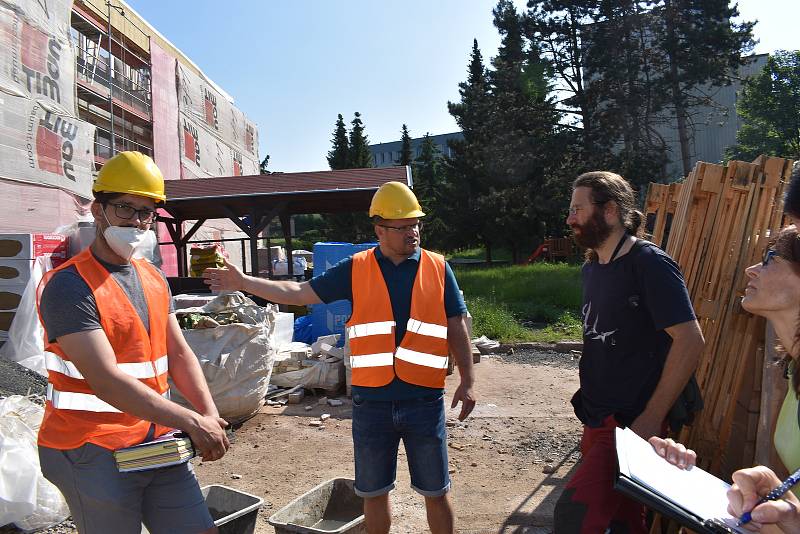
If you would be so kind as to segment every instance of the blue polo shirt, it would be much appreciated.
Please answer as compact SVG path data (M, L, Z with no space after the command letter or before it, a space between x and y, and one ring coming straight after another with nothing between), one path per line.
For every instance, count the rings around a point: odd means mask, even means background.
M375 247L375 256L387 287L396 324L395 331L396 344L399 345L405 333L410 314L412 289L418 269L421 252L419 248L410 258L396 265L382 254L379 247ZM352 304L352 258L346 258L310 281L311 286L321 301L327 304L339 300L349 300ZM382 387L373 387L353 386L352 391L363 398L373 400L405 400L437 393L443 390L410 384L396 377L391 383ZM465 314L467 309L458 287L457 282L449 264L445 264L445 282L444 299L445 313L448 318Z

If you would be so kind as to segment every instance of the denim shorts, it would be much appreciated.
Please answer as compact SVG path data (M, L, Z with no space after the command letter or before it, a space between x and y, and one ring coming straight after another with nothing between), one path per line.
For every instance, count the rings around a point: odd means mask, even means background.
M450 480L448 470L447 443L443 393L414 399L395 401L382 401L366 400L354 392L352 423L355 463L355 493L362 497L376 497L390 492L395 486L398 448L401 438L405 448L410 472L412 489L424 496L437 497L446 494L450 488Z

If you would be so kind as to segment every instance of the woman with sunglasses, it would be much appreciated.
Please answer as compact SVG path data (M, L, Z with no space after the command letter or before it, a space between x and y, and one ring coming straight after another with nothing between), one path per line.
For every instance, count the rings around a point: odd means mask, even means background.
M771 247L766 250L762 262L745 269L749 280L741 303L743 308L751 313L764 317L772 323L784 354L790 382L790 387L779 414L774 437L774 444L785 469L792 473L800 467L800 414L798 410L800 395L800 370L797 363L800 358L800 235L796 226L792 225L782 230ZM728 493L730 513L738 518L744 512L752 510L753 522L745 526L752 530L767 532L800 533L800 500L790 491L781 500L768 502L753 508L759 499L781 483L777 475L764 465L737 471L732 475L733 485ZM694 452L671 440L654 437L649 440L656 451L671 463L683 468L694 466L696 456Z

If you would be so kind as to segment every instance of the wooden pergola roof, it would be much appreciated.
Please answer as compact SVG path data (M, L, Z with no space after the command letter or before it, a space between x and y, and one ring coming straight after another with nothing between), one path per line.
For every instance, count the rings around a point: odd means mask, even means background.
M380 186L389 181L398 181L413 186L410 167L393 167L293 173L276 173L265 175L221 177L186 180L168 180L165 185L167 202L163 209L170 215L158 218L167 226L178 252L178 268L180 276L186 276L187 254L186 249L190 239L207 219L230 219L250 238L251 272L258 273L257 239L259 235L276 216L280 219L287 245L288 261L291 266L291 238L289 230L289 218L294 214L333 213L367 211L372 197ZM183 225L184 221L198 221L184 234Z

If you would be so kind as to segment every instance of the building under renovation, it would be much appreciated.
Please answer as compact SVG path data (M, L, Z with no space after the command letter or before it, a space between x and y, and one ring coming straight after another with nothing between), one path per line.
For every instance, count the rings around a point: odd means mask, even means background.
M16 0L0 5L0 156L0 198L4 199L0 213L0 232L50 232L86 217L93 177L107 159L122 150L136 150L152 156L168 180L259 174L258 133L255 124L233 105L233 98L203 74L199 67L121 0ZM174 247L161 247L166 274L175 274ZM232 225L206 228L209 239L223 238Z

